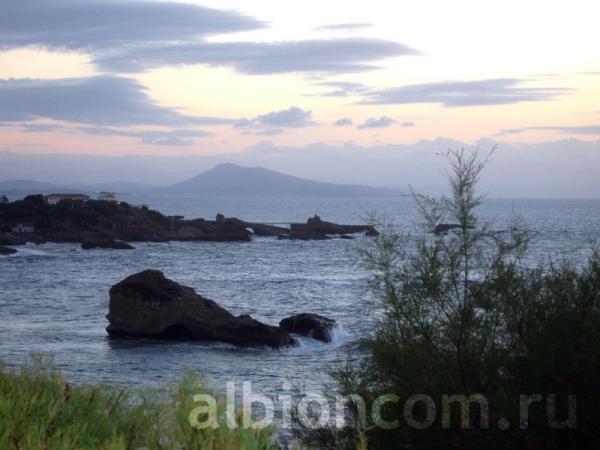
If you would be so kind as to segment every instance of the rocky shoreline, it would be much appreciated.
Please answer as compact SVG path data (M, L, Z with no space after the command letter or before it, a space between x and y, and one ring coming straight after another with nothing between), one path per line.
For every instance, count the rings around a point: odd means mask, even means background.
M166 216L145 206L134 206L129 204L97 200L77 201L62 201L55 205L48 204L42 196L29 196L22 200L0 205L0 245L18 246L29 242L36 243L52 242L57 243L75 242L82 244L83 249L94 248L129 249L128 242L204 241L223 242L250 242L253 236L271 236L283 239L306 240L322 240L337 236L347 238L352 234L360 233L376 237L377 231L372 225L341 225L324 221L315 216L300 224L291 224L290 228L244 221L237 218L227 218L219 213L214 220L196 219L187 220L180 216Z

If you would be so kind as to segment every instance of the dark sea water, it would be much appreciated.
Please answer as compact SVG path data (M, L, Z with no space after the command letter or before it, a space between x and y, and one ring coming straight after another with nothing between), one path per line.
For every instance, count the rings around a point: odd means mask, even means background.
M275 395L285 381L317 391L327 379L326 369L352 350L359 333L367 326L365 305L370 296L367 284L368 275L358 262L357 247L368 244L368 238L358 237L351 241L339 239L309 242L281 241L271 238L259 238L249 243L136 243L134 251L81 250L77 245L63 244L28 245L13 256L0 257L0 361L11 367L28 362L32 353L49 354L72 381L88 383L112 382L124 385L155 386L178 381L188 367L202 373L215 389L224 389L226 381L252 381L255 389ZM146 268L160 269L168 277L187 285L236 314L246 313L275 326L283 317L300 312L315 312L335 319L342 325L332 343L326 344L302 337L300 347L283 350L237 349L229 345L217 344L108 340L105 330L109 287L125 277ZM218 212L248 220L274 223L301 221L316 213L324 219L342 223L361 223L369 210L385 215L404 231L414 231L417 220L411 200L406 198L371 198L351 199L329 198L151 198L134 197L126 199L134 203L144 203L166 214L211 218ZM482 217L493 222L498 229L505 229L514 211L520 214L534 235L529 259L533 262L550 257L583 261L590 250L592 241L600 239L600 200L487 200L480 210Z

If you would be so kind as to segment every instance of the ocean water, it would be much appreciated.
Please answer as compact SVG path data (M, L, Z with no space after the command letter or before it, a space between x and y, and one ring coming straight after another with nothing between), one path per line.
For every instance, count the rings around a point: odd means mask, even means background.
M188 368L204 375L208 383L218 390L224 389L227 381L251 381L255 390L274 395L282 389L283 382L318 392L328 380L327 369L355 351L356 339L369 322L365 305L371 296L367 286L368 274L358 262L357 247L368 244L369 238L360 236L353 240L334 239L326 241L302 242L262 238L246 243L136 243L133 251L82 250L75 244L26 245L14 256L0 257L0 360L10 368L28 362L32 353L48 354L72 381L84 383L108 382L132 386L158 386L179 380ZM160 342L144 340L110 340L105 333L109 288L128 275L147 268L160 269L168 277L189 286L236 314L245 313L274 326L284 317L301 312L314 312L337 320L341 325L332 343L326 344L302 337L300 347L275 351L264 349L239 349L223 344ZM130 197L131 203L144 203L167 214L212 218L218 212L248 220L275 223L302 221L317 212L323 219L343 223L362 223L369 211L375 211L393 221L400 230L414 232L417 219L411 199L402 197L348 199L332 198L172 198ZM530 257L532 262L552 257L584 261L594 240L600 239L600 200L487 200L480 209L481 218L492 221L498 229L506 228L513 213L521 215L533 236Z

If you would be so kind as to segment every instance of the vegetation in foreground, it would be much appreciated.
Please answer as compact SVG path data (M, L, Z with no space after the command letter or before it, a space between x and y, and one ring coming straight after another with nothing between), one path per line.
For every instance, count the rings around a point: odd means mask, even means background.
M61 450L90 449L117 450L131 449L164 450L182 449L191 450L268 450L278 448L273 438L273 430L267 427L259 430L239 428L231 430L226 427L200 429L190 426L190 414L197 405L193 403L193 396L203 392L195 376L188 375L182 382L165 393L135 393L130 390L103 386L98 387L69 385L61 374L41 363L29 367L25 367L16 372L0 368L0 448L4 450Z
M390 226L364 255L373 277L375 324L363 340L365 357L332 372L338 392L347 396L356 395L363 399L368 411L363 415L359 401L350 409L346 427L306 430L304 438L318 447L330 449L352 449L361 443L373 449L468 449L579 450L600 448L600 382L600 255L594 251L588 261L578 261L578 265L550 262L534 269L523 262L529 237L517 226L498 232L479 222L474 211L481 201L475 190L484 162L476 155L453 150L448 154L451 167L449 174L451 195L440 199L414 194L427 231L433 230L438 224L449 221L456 223L456 229L436 236L428 233L415 237L400 235ZM380 408L380 417L374 416L372 406L378 397L392 394Z

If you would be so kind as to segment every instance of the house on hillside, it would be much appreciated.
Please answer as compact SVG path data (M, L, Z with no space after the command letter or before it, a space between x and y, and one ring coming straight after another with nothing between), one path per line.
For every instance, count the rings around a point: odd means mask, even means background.
M98 196L98 200L112 202L112 203L116 203L117 201L117 197L116 193L112 192L100 192Z
M59 202L63 200L80 201L84 202L89 200L90 196L83 194L50 194L45 197L46 202L50 205L55 205L59 203Z

